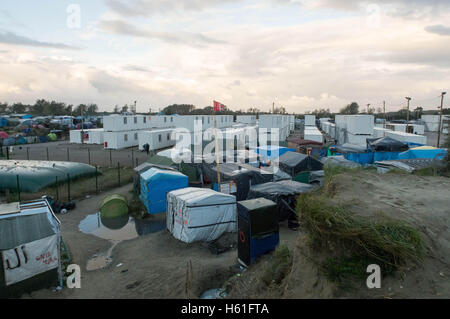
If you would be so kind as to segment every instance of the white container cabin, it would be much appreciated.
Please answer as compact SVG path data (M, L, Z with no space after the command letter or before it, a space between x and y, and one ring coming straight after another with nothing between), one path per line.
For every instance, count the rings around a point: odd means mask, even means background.
M137 146L139 143L138 137L139 131L134 130L130 131L110 132L104 132L104 149L122 149Z
M138 138L139 150L144 150L144 145L147 144L149 145L149 150L158 150L173 146L175 145L176 141L172 137L172 133L175 129L157 129L148 131L146 130L138 132Z

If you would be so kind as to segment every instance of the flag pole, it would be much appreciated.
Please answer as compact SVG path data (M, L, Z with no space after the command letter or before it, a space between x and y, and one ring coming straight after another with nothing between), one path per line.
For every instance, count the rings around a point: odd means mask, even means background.
M220 165L219 161L220 157L219 152L219 148L218 135L216 117L215 103L213 102L213 115L215 134L215 142L216 162L217 173L218 187L218 191L221 192L220 172Z

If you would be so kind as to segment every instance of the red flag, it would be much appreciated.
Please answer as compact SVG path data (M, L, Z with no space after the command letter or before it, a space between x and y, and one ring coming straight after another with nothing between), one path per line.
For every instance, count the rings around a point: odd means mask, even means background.
M225 107L226 106L221 103L216 101L213 101L214 105L213 109L215 110L213 111L224 111Z

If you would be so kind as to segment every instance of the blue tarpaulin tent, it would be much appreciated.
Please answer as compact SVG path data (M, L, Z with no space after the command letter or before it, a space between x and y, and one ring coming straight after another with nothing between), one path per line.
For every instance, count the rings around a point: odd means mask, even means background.
M165 170L157 168L151 168L140 175L140 184L141 192L139 196L140 200L143 202L147 209L149 214L154 214L161 213L166 211L166 196L167 192L174 190L188 187L188 177L180 172L176 171Z
M273 160L278 158L282 155L287 152L295 152L295 149L284 147L277 146L273 145L270 145L266 146L262 146L257 148L256 151L264 160Z
M441 159L447 156L447 151L448 150L444 149L432 148L434 149L411 149L407 151L403 152L399 154L398 159L435 159L433 158Z

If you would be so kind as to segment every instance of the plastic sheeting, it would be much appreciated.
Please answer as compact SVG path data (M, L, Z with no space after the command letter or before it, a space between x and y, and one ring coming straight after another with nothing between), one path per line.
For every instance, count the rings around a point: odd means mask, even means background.
M279 165L280 169L294 177L298 173L304 171L308 171L323 170L323 164L318 160L313 157L304 154L293 152L288 152L280 157L279 161Z
M140 185L141 192L139 197L146 207L149 214L154 214L164 212L166 209L166 193L178 189L188 187L188 176L176 171L163 170L156 168L152 168L148 170L141 174Z
M339 166L349 168L357 168L362 166L358 163L348 160L343 156L342 155L340 156L331 156L322 158L321 160L325 167L326 166Z
M19 187L21 192L36 192L43 188L53 185L56 181L56 177L58 182L65 182L68 178L73 179L86 176L93 176L96 172L95 167L86 164L73 162L45 161L10 160L0 161L0 190L3 191L7 189L11 191L17 191L18 187L17 182L17 176L19 176Z
M381 152L379 151L396 152L402 152L408 150L408 144L391 138L392 137L384 137L378 139L368 140L368 145L371 150L374 151Z
M228 163L224 163L220 165L220 175L221 183L224 182L234 181L237 187L236 199L239 201L247 199L248 192L251 185L255 185L273 181L273 173L264 170L252 169L247 169L237 164ZM202 168L204 178L212 182L217 182L217 168L215 164L209 164L203 163Z
M218 239L224 232L234 232L237 230L236 209L236 200L235 196L219 193L209 189L195 188L186 188L172 191L167 194L167 211L166 215L167 229L172 233L174 237L184 242L189 243L200 241L209 242Z
M296 207L296 200L299 194L300 194L312 191L316 188L311 185L294 181L281 181L277 182L270 182L258 185L253 185L250 189L247 199L265 198L271 200L277 204L278 220L281 221L286 220Z

